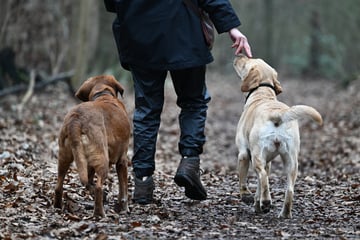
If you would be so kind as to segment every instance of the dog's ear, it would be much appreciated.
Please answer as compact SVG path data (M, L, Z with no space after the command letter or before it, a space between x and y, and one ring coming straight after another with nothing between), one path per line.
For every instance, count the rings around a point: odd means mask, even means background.
M259 86L261 77L260 74L261 74L259 70L254 67L252 67L247 75L242 81L241 87L241 91L244 92L248 92L252 89L256 88Z
M273 82L276 94L277 95L281 93L282 92L282 88L279 81L278 80L277 76L278 76L277 72L274 70L275 73L273 75Z
M85 101L89 101L89 96L91 91L94 86L94 81L91 80L94 78L90 77L92 78L87 79L80 87L76 93L75 96L82 101L87 102Z
M120 93L121 97L123 97L124 89L122 85L114 78L115 82L114 80L114 86L113 86L116 91L116 92Z

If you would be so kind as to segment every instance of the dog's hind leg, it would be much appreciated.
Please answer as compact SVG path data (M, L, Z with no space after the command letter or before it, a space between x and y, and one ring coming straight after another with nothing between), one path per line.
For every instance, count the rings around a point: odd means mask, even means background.
M294 188L294 187L297 176L298 169L298 165L297 154L293 154L294 156L293 155L291 160L291 156L282 156L286 167L287 173L287 187L285 195L285 197L282 209L278 217L281 218L292 218L292 212L291 214L293 202Z
M72 155L70 154L66 154L66 151L62 150L64 148L60 148L58 158L58 174L57 183L55 188L54 205L55 208L61 208L62 206L63 184L64 180L64 179L67 172L73 160Z
M268 162L267 163L265 167L265 170L267 174L267 176L270 176L271 166L271 162L270 161Z
M86 186L86 187L90 192L93 196L94 195L95 187L94 181L95 171L93 167L89 167L89 165L87 170L88 178L88 182Z
M95 202L94 207L94 211L93 215L96 217L105 217L105 214L103 206L103 186L108 174L109 165L109 161L105 161L100 161L104 163L102 165L98 165L96 169L95 170L97 177L97 179L94 191Z
M125 153L121 158L116 164L116 169L118 177L119 186L119 190L118 199L119 203L120 211L124 211L129 212L128 203L128 178L127 180L128 172L127 174L128 168L128 159Z
M241 200L247 204L252 204L254 200L251 192L248 188L247 183L247 176L250 163L250 155L251 154L246 151L244 152L240 152L238 155L238 162L239 180L239 184Z
M253 158L254 168L258 178L258 183L257 190L255 196L255 211L258 212L262 212L266 213L270 211L271 205L271 198L270 194L268 177L267 172L269 172L270 168L270 166L264 162L266 161L261 159L257 156L253 156Z

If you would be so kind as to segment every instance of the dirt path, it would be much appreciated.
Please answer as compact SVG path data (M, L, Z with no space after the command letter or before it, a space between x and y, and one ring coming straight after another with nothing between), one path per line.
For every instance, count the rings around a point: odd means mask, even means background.
M179 161L177 153L178 128L177 121L177 109L171 85L166 93L167 97L158 141L155 203L147 206L130 205L131 213L118 215L115 211L116 205L117 181L113 170L106 186L107 197L105 207L107 218L97 221L91 218L93 199L80 184L75 169L71 170L65 185L66 199L63 211L53 209L52 203L56 174L57 134L66 111L76 103L64 90L65 86L60 84L34 96L20 119L16 114L16 104L20 98L16 96L10 96L0 101L0 239L42 238L73 239L123 239L152 238L175 239L180 238L199 239L321 239L325 238L340 239L360 238L360 107L360 81L356 81L346 90L329 81L298 81L280 78L284 91L278 98L288 104L307 104L317 108L324 117L324 127L319 127L308 121L301 122L301 152L299 158L299 175L296 185L292 220L283 220L276 218L283 202L286 181L279 158L273 165L270 183L274 206L268 214L255 214L253 207L239 201L236 161L237 152L234 143L236 125L242 110L244 98L235 75L225 78L215 74L209 78L208 86L212 95L206 131L208 140L202 157L203 181L208 191L209 199L199 202L186 199L182 190L175 185L172 179ZM255 191L256 178L252 170L249 179L251 190ZM132 109L132 95L125 92L125 99L128 109ZM131 172L129 172L130 195L133 189Z

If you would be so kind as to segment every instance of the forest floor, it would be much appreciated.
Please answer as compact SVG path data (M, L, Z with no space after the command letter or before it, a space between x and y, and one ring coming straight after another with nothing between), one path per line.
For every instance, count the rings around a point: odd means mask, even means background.
M16 110L22 96L13 95L0 99L0 239L327 239L360 239L360 80L352 82L346 89L333 81L280 79L284 92L278 98L289 105L304 104L312 106L319 110L324 119L324 125L320 127L308 120L300 121L301 149L299 157L299 175L296 183L292 219L277 219L283 202L286 180L281 159L275 159L269 181L273 203L271 211L265 214L256 214L253 207L242 202L239 196L235 140L235 129L244 105L244 94L240 92L240 84L235 74L227 78L213 73L209 78L208 85L212 98L209 108L206 128L207 142L204 148L201 166L204 171L201 178L208 192L208 199L200 202L187 199L183 190L173 182L173 177L180 159L176 149L179 135L177 116L178 112L172 87L168 82L156 157L155 189L155 203L144 206L130 203L130 214L119 214L115 211L117 198L117 179L113 168L105 185L106 198L105 205L106 218L99 220L92 218L93 199L80 183L74 166L66 177L64 207L61 211L52 207L57 171L57 136L64 117L69 108L78 103L69 93L65 84L60 83L37 92L19 114ZM129 89L123 99L132 118L133 96ZM251 191L255 192L256 182L254 171L250 170L249 181ZM129 197L133 191L133 177L129 167ZM133 156L130 145L129 157Z

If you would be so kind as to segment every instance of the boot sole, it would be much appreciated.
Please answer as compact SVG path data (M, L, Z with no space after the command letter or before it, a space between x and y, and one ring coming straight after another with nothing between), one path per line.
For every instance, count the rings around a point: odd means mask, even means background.
M175 183L179 186L181 187L185 187L185 195L189 198L195 200L205 200L207 196L206 192L205 192L193 185L191 180L190 179L183 175L176 175L174 179Z

